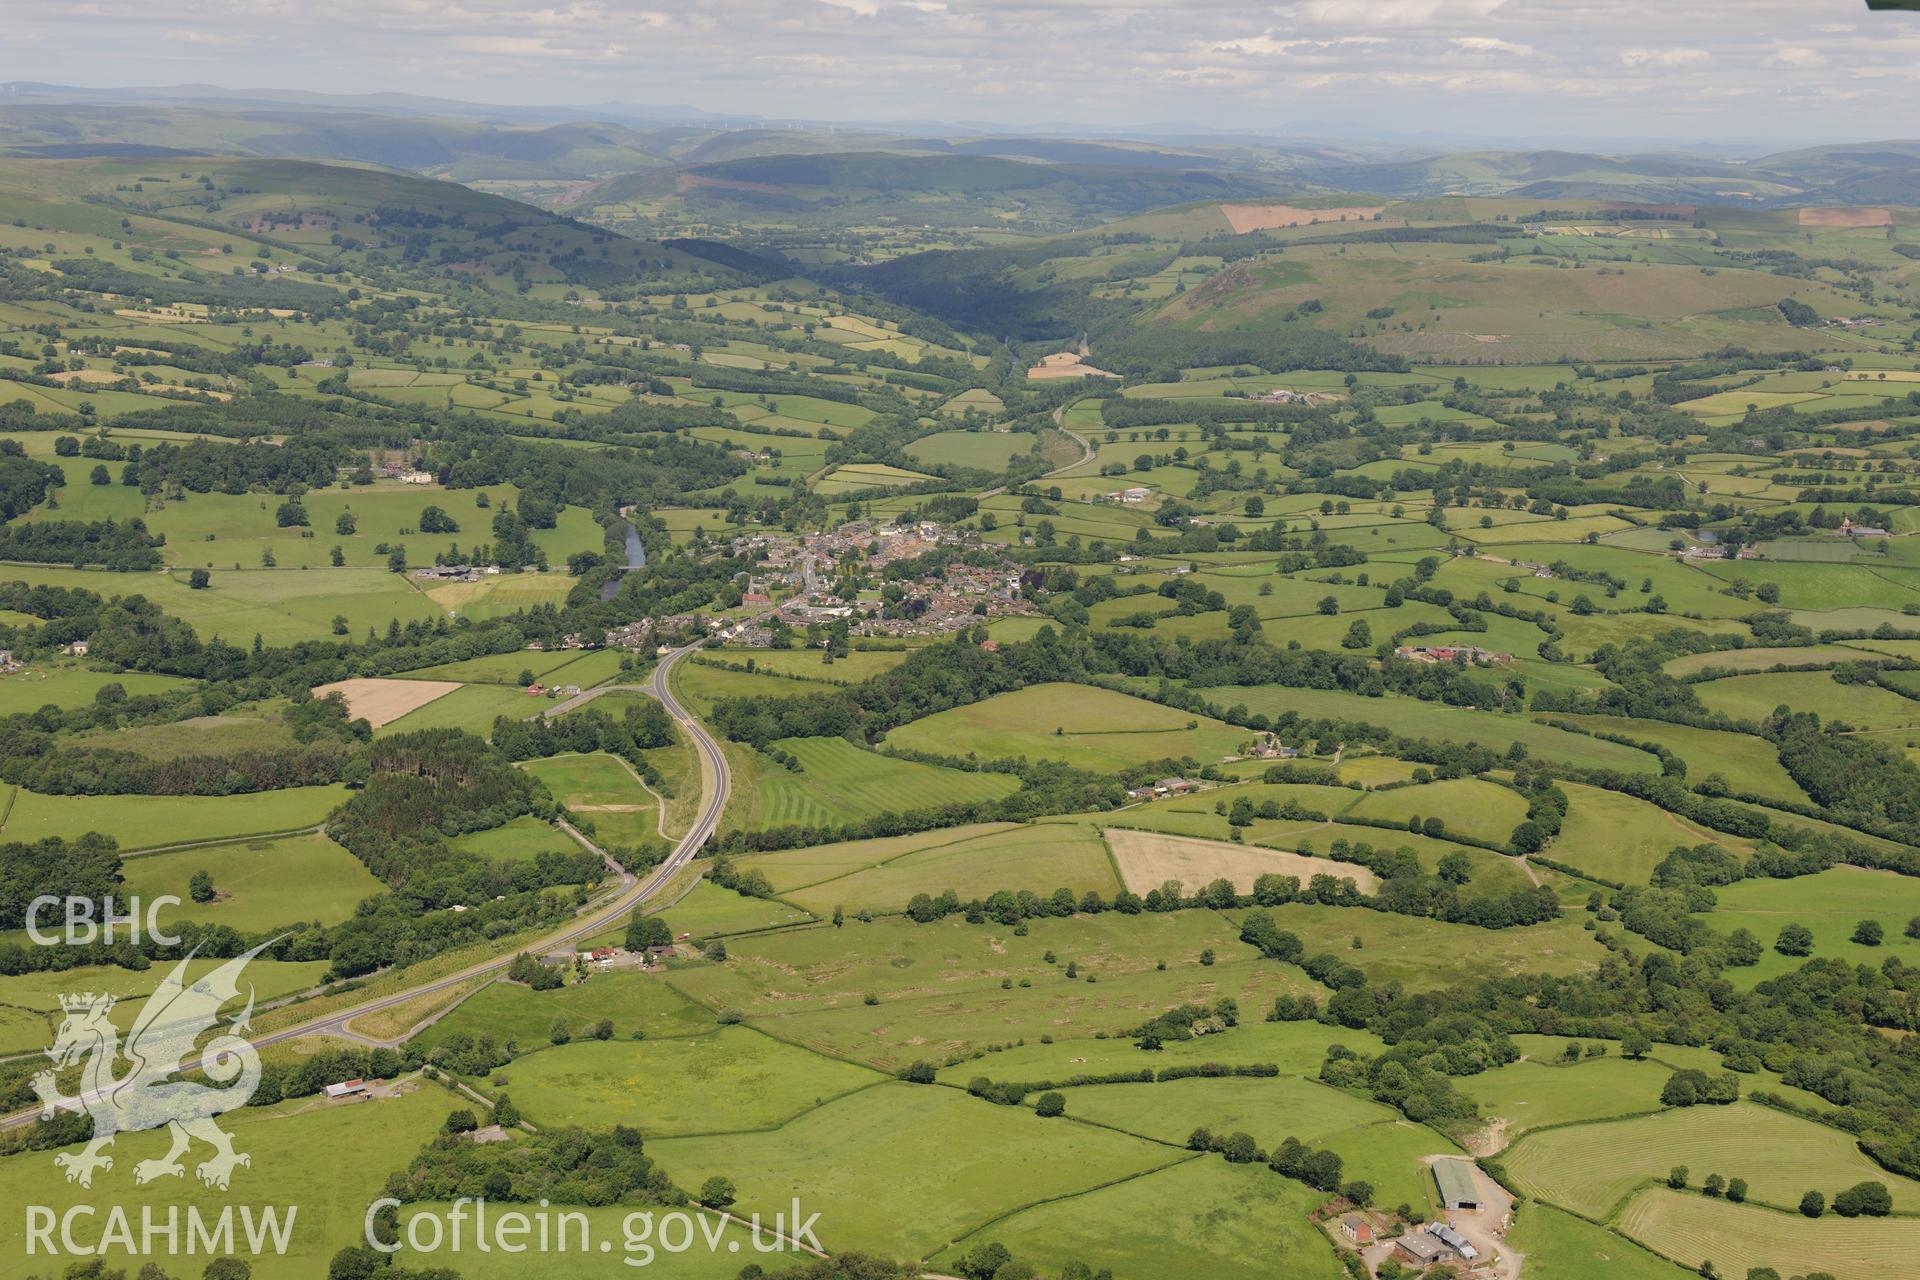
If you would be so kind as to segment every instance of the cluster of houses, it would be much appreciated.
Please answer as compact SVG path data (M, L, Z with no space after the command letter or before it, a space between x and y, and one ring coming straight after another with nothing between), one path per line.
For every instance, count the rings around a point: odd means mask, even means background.
M537 697L560 698L576 696L581 692L581 687L576 684L546 686L537 681L526 687L524 691L527 696Z
M1511 653L1491 651L1472 645L1410 645L1398 645L1395 650L1396 656L1412 661L1432 663L1450 663L1461 660L1475 666L1510 666L1513 658Z

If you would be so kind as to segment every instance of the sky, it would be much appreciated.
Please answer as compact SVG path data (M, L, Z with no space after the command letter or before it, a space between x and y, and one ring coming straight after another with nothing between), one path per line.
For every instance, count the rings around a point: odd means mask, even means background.
M1263 5L1237 0L188 0L1 0L0 78L102 87L193 83L345 93L403 92L516 105L646 103L809 121L940 121L1115 131L1173 124L1275 136L1807 142L1920 137L1920 13L1869 13L1863 0L1305 0Z

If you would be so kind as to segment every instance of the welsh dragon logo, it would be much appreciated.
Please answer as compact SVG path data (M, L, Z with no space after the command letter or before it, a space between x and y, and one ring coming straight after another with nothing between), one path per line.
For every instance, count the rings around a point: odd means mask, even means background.
M196 1139L213 1148L213 1155L195 1168L204 1184L225 1191L237 1166L250 1165L250 1157L234 1150L232 1138L214 1122L214 1117L245 1105L260 1083L259 1054L245 1036L255 999L249 984L246 1006L195 1055L196 1041L219 1021L220 1008L240 995L240 978L247 964L271 943L264 943L189 983L186 975L192 954L178 963L141 1008L124 1044L109 1017L117 998L89 993L61 996L63 1022L48 1055L55 1065L32 1079L44 1119L63 1111L90 1116L94 1134L83 1151L55 1155L68 1181L90 1188L96 1170L112 1170L113 1158L105 1153L119 1133L169 1127L172 1146L163 1158L138 1161L133 1170L136 1184L185 1175L181 1160ZM81 1093L70 1097L59 1093L55 1072L83 1060ZM189 1068L182 1060L192 1053L202 1073L224 1088L172 1078ZM123 1073L116 1070L122 1059L129 1065Z

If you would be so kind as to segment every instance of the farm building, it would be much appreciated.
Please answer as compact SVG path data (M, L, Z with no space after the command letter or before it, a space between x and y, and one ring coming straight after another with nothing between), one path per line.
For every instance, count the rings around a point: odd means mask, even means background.
M1394 1241L1395 1253L1405 1262L1416 1267L1424 1267L1430 1264L1450 1260L1454 1255L1452 1250L1443 1242L1429 1234L1416 1231L1408 1231Z
M367 1088L363 1079L356 1078L327 1085L323 1089L324 1097L329 1100L338 1100L358 1097L367 1094Z
M1427 1225L1427 1232L1446 1245L1464 1261L1473 1262L1478 1256L1478 1249L1448 1223L1434 1222Z
M1471 1166L1466 1161L1455 1158L1437 1160L1433 1166L1434 1177L1444 1205L1449 1210L1458 1209L1477 1210L1483 1206Z
M1477 665L1493 665L1506 666L1512 663L1511 653L1490 651L1474 646L1444 646L1402 645L1395 648L1396 655L1409 660L1434 663L1451 662L1458 658Z
M1372 1223L1363 1215L1356 1213L1348 1213L1340 1219L1340 1230L1343 1237L1354 1244L1364 1246L1372 1244L1374 1240L1374 1231Z

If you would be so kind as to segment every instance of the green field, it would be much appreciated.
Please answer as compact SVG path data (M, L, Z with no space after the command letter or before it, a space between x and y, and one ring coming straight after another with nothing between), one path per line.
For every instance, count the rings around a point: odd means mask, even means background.
M585 980L540 993L519 984L501 981L480 988L443 1018L421 1031L416 1042L430 1048L456 1033L492 1036L503 1044L511 1041L527 1052L546 1045L556 1019L584 1032L603 1017L612 1019L617 1037L630 1040L636 1032L652 1038L703 1034L714 1030L713 1014L689 1002L664 983L658 975L627 971L592 972Z
M1648 720L1585 715L1553 717L1591 730L1661 745L1699 766L1701 779L1718 772L1735 791L1804 805L1810 799L1779 763L1776 748L1769 742L1756 736Z
M903 749L1001 759L1021 757L1055 759L1083 768L1109 770L1162 759L1192 758L1203 763L1236 752L1247 733L1220 722L1106 690L1066 684L1041 684L918 720L888 734L889 744Z
M1696 694L1707 708L1744 721L1763 722L1778 705L1817 711L1826 722L1842 721L1859 730L1909 729L1920 725L1920 703L1871 685L1841 684L1826 672L1789 672L1728 677L1694 686Z
M105 796L47 796L16 787L0 835L8 841L33 841L56 835L70 838L92 830L115 838L124 850L297 830L316 825L347 797L345 786L329 785L216 797L123 795Z
M856 909L901 910L916 893L940 894L950 888L965 895L1005 887L1047 893L1064 886L1077 896L1091 889L1108 898L1120 887L1105 847L1095 829L1049 824L960 839L889 855L863 869L790 888L784 895L818 914L830 913L835 906ZM771 875L790 876L777 862L788 855L775 854L754 861Z
M1546 1280L1682 1280L1691 1273L1620 1236L1549 1205L1535 1203L1522 1210L1509 1238L1514 1248L1525 1256L1526 1275L1537 1275Z
M521 861L531 860L544 851L571 852L581 847L563 831L530 815L523 815L498 826L461 835L448 842L455 848L487 858Z
M252 1164L234 1172L231 1196L254 1206L299 1206L285 1256L266 1253L252 1260L254 1276L303 1280L316 1274L339 1247L360 1242L367 1205L382 1192L388 1170L401 1168L438 1129L455 1100L438 1087L424 1084L402 1097L339 1106L309 1098L265 1108L240 1110L220 1119ZM14 1205L43 1204L56 1211L109 1196L138 1222L141 1205L152 1205L164 1221L168 1207L196 1208L210 1220L232 1201L228 1194L205 1188L190 1170L182 1179L164 1178L138 1188L130 1171L139 1159L159 1157L168 1149L164 1130L124 1135L115 1143L113 1171L97 1176L92 1193L60 1179L49 1152L29 1152L0 1160L0 1185ZM0 1276L25 1277L44 1273L26 1252L22 1219L11 1215L0 1228ZM111 1263L138 1262L142 1258L115 1247L106 1256ZM314 1152L350 1152L353 1159L314 1159ZM205 1159L204 1148L197 1148L191 1159Z
M181 902L161 917L225 925L246 934L306 921L334 924L351 917L357 903L386 889L355 857L320 833L263 840L247 840L145 855L126 861L123 872L127 893L146 899L172 894ZM202 869L210 873L217 897L208 904L194 903L189 893L189 878Z
M346 617L351 634L362 638L369 629L384 630L390 621L432 621L445 613L401 577L378 568L271 570L256 568L257 559L238 571L228 567L213 573L209 589L193 591L185 573L131 575L67 568L11 565L6 568L9 579L94 591L106 597L141 594L177 617L189 619L202 640L219 636L231 644L246 646L256 634L267 644L281 645L329 637L334 616Z
M1272 717L1291 711L1303 719L1343 719L1384 725L1401 735L1465 743L1474 741L1502 753L1517 741L1535 756L1590 768L1607 768L1640 772L1658 771L1655 758L1637 749L1595 739L1518 718L1394 696L1371 698L1345 692L1271 687L1255 688L1227 686L1205 690L1210 702L1223 707L1239 704Z
M1749 1267L1772 1266L1782 1274L1825 1272L1840 1280L1867 1280L1901 1271L1920 1239L1920 1222L1910 1217L1848 1219L1831 1216L1815 1221L1745 1205L1660 1189L1645 1191L1630 1203L1620 1218L1620 1229L1634 1239L1690 1268L1711 1260L1727 1274L1740 1275Z
M183 687L190 682L175 677L136 672L123 673L90 669L70 662L33 663L15 674L0 676L0 716L30 712L47 705L69 708L93 702L99 690L109 684L118 684L131 696L156 694Z
M1352 816L1401 822L1412 816L1442 819L1446 830L1504 846L1514 827L1526 817L1526 798L1513 790L1477 779L1457 779L1369 794L1348 811ZM1392 837L1383 833L1383 843Z
M1812 956L1877 968L1892 958L1909 965L1920 959L1920 942L1906 936L1907 923L1920 913L1920 881L1893 873L1841 866L1814 875L1787 880L1749 879L1716 890L1717 908L1704 918L1719 932L1746 926L1768 948L1756 966L1728 972L1742 987L1797 969L1806 959L1782 955L1771 947L1782 927L1790 923L1802 924L1814 933ZM1856 926L1863 920L1877 921L1884 930L1884 942L1873 947L1851 941Z
M545 1126L627 1124L652 1137L776 1128L827 1101L886 1079L878 1073L813 1054L736 1026L700 1035L644 1040L579 1040L520 1057L485 1086L495 1094L509 1092L531 1121Z
M1281 1179L1259 1166L1233 1166L1212 1155L1011 1214L965 1237L933 1259L935 1267L951 1267L962 1253L989 1242L1001 1242L1020 1260L1051 1269L1077 1262L1146 1280L1168 1280L1197 1274L1229 1280L1265 1280L1279 1274L1290 1280L1332 1280L1341 1274L1326 1238L1305 1220L1319 1197L1301 1184Z
M773 1131L659 1140L649 1150L679 1181L693 1186L714 1173L731 1177L739 1189L739 1210L771 1212L798 1193L821 1215L816 1234L829 1250L862 1249L895 1256L927 1255L986 1222L1035 1203L1131 1177L1187 1158L1182 1152L1092 1126L1041 1120L1022 1109L995 1106L955 1090L888 1082L830 1102ZM1009 1163L1005 1153L1018 1150L1021 1158ZM939 1160L924 1159L927 1150L940 1152ZM898 1141L901 1134L915 1135L912 1143Z
M785 739L774 745L799 759L800 769L791 771L767 759L761 766L757 784L746 797L744 826L755 830L795 826L836 826L907 808L933 808L1002 798L1018 788L1018 780L1006 774L965 771L889 758L838 738Z
M488 736L496 717L525 718L550 705L543 700L529 696L518 687L475 684L456 689L380 727L376 734L387 736L424 729L455 728L480 736Z
M1847 1134L1756 1104L1741 1102L1730 1107L1696 1106L1638 1118L1577 1125L1535 1133L1520 1140L1503 1159L1522 1191L1587 1217L1607 1218L1640 1186L1655 1178L1664 1179L1672 1166L1685 1164L1698 1179L1712 1172L1749 1181L1749 1201L1792 1210L1806 1189L1820 1189L1827 1195L1864 1180L1880 1180L1891 1189L1896 1210L1909 1211L1920 1205L1920 1184L1886 1172L1860 1152Z
M1551 1061L1529 1060L1512 1063L1459 1081L1457 1087L1478 1103L1482 1117L1502 1122L1502 1145L1509 1144L1526 1132L1551 1126L1628 1116L1658 1109L1660 1090L1671 1071L1657 1062L1633 1062L1618 1056L1617 1046L1608 1045L1609 1056L1562 1065Z

